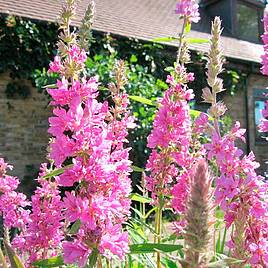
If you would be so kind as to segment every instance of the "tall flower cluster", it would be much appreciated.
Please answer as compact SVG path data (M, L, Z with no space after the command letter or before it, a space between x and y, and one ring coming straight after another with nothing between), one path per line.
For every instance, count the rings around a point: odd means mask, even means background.
M233 257L249 262L254 267L266 267L268 259L268 248L267 231L268 209L267 202L268 198L267 185L263 182L263 178L257 175L255 170L259 165L256 161L252 152L247 156L243 156L243 152L235 146L236 139L241 139L245 141L244 136L245 130L241 129L238 121L234 126L231 131L222 137L219 128L219 119L224 113L226 109L223 103L216 101L217 93L223 91L222 80L217 77L222 69L221 51L219 45L220 30L221 24L219 18L215 18L212 28L212 35L211 48L207 68L208 83L211 89L207 88L203 90L203 97L206 102L211 103L211 107L209 110L210 117L214 118L214 127L210 126L211 142L204 146L207 151L208 160L215 161L218 170L219 176L216 181L216 199L225 213L225 219L227 227L234 226L234 231L231 236L231 240L228 245L232 248Z
M267 203L268 197L267 193L268 189L267 185L263 182L263 178L257 175L255 169L260 166L255 160L254 154L252 152L247 156L242 156L243 152L234 145L237 138L242 138L245 131L239 128L239 124L235 124L231 132L222 137L215 131L213 131L211 144L205 145L208 153L209 160L215 159L220 175L216 182L216 199L225 213L225 219L228 229L233 223L235 227L229 246L232 248L234 257L240 259L249 260L253 267L260 267L257 265L264 265L268 266L268 231L267 227L268 217L268 207Z
M25 208L30 204L26 199L25 195L16 191L20 181L16 178L7 174L8 169L12 170L13 167L5 162L3 158L0 158L0 213L3 218L3 225L8 236L8 230L11 228L25 228L25 225L28 221L29 213L30 211ZM8 239L8 237L5 238Z
M150 175L146 179L148 190L152 192L153 198L162 195L170 195L170 185L174 184L174 179L177 178L184 185L187 174L186 170L182 171L183 175L179 175L181 171L177 167L187 167L190 163L190 159L189 150L191 134L191 118L190 118L188 101L193 98L192 90L187 88L187 86L175 81L174 77L168 76L167 81L170 85L169 89L165 92L163 97L159 104L159 108L154 120L152 133L148 136L148 147L152 149L152 152L147 163L147 170L150 171ZM174 201L174 206L180 210L180 202ZM183 196L175 194L177 198L183 198ZM178 191L176 187L174 191Z
M97 252L109 258L116 256L122 259L128 251L128 234L122 231L122 224L126 221L130 206L129 196L131 189L129 175L131 171L129 157L129 149L124 146L128 132L126 128L133 127L133 120L127 109L129 103L127 95L124 90L124 85L126 81L124 74L125 68L123 62L118 62L115 71L116 83L109 86L114 104L111 108L107 102L102 103L97 100L98 94L98 84L97 76L87 79L82 75L86 57L85 51L75 44L69 44L60 57L58 55L50 66L50 71L59 73L60 77L57 83L57 88L47 90L52 98L53 112L54 116L49 119L50 126L48 131L53 136L50 146L49 158L59 167L66 166L64 173L57 177L58 186L71 187L71 191L66 191L63 200L63 215L67 222L67 226L80 225L77 231L69 233L69 240L62 243L65 263L76 263L81 267L85 266L88 258L93 252ZM65 165L72 163L69 167Z
M187 87L187 82L193 79L193 75L186 72L186 69L178 64L174 73L174 76L170 75L166 78L169 87L165 92L163 97L159 102L159 108L156 113L153 125L153 129L148 138L148 146L152 151L147 162L146 168L150 175L145 177L146 188L151 192L156 208L156 217L155 226L158 244L161 242L161 232L162 211L168 203L168 196L174 195L173 206L177 211L183 210L184 206L180 201L186 194L186 182L188 178L187 172L191 162L191 156L189 152L191 133L191 123L190 112L188 103L193 97L192 90ZM157 267L159 268L161 265L160 253L157 253ZM172 190L170 190L176 182L178 183Z
M264 33L262 37L264 44L264 53L262 56L262 66L261 70L264 75L268 75L268 12L266 12L263 20L264 24ZM268 119L267 121L268 115L268 103L266 100L265 104L265 108L262 112L264 119L263 118L259 127L260 132L268 132Z
M42 178L48 173L47 165L42 163L38 181L39 185L32 196L31 202L32 210L27 223L25 227L19 235L14 238L12 242L13 246L23 253L28 255L27 258L27 262L29 265L34 261L51 257L59 254L61 242L64 237L63 232L63 220L61 212L62 204L57 182L50 179L46 179Z
M158 102L159 109L156 113L153 125L153 129L148 138L148 147L152 150L146 165L146 170L150 173L145 179L146 187L151 193L156 206L155 229L157 234L156 238L159 244L161 241L162 227L162 212L166 206L172 206L177 214L185 211L185 201L188 191L187 185L191 171L191 166L193 162L193 156L190 149L191 145L191 122L189 102L194 96L192 90L188 88L187 83L194 80L194 73L188 73L185 65L190 59L187 44L184 38L184 27L180 36L180 45L178 51L177 61L173 72L168 76L166 81L170 87L164 92L164 96ZM198 14L195 8L199 7L194 5L192 1L180 1L177 5L177 12L187 23L191 23L194 18ZM161 260L159 252L157 255L157 267L160 267ZM181 228L181 221L177 227ZM170 196L172 199L170 205Z
M264 54L262 56L262 66L261 70L264 75L268 75L268 12L266 12L263 19L264 25L264 35L263 33L262 38L264 45Z
M59 167L72 160L72 167L66 169L64 173L58 177L59 186L70 187L76 189L66 193L63 202L65 218L71 223L79 221L80 225L79 231L70 240L63 243L64 256L66 263L78 262L80 266L84 266L88 257L93 249L98 249L100 253L108 257L115 255L122 258L128 249L128 243L127 234L123 232L121 224L126 220L130 205L128 198L130 191L130 182L128 176L131 170L128 155L129 149L123 147L127 134L127 127L132 126L132 120L127 111L128 99L126 94L118 91L112 92L115 103L114 108L109 109L107 102L101 103L97 101L98 91L97 93L98 83L96 78L77 80L70 82L63 77L58 82L58 88L47 90L53 99L52 103L55 107L53 111L54 117L49 118L50 126L49 131L54 137L50 145L50 157L55 163ZM71 53L67 56L73 61L79 60ZM78 49L72 46L70 51Z
M198 159L193 168L193 175L189 181L189 194L187 200L186 216L185 217L186 223L184 239L185 237L186 254L185 252L186 258L181 263L183 268L200 267L207 267L210 260L210 248L211 244L210 242L212 237L211 232L213 221L213 203L212 199L213 195L212 186L212 179L208 171L208 165L205 159Z
M200 15L198 9L199 9L199 5L197 4L195 0L179 0L177 4L176 5L175 13L181 16L182 17L186 17L187 19L190 23L192 22L197 23L200 19Z

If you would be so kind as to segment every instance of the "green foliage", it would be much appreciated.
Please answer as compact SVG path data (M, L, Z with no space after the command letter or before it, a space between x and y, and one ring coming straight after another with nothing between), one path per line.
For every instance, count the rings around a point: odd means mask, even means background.
M145 243L144 243L142 244L136 244L130 245L130 254L142 254L153 253L158 251L167 252L165 253L170 252L177 251L181 250L183 246L182 245L166 244Z
M0 48L0 54L5 56L0 58L0 72L10 71L11 78L30 78L33 70L47 66L53 55L57 38L57 25L46 22L35 22L17 17L1 15L0 20L1 37Z
M180 38L178 37L164 37L160 38L156 38L151 41L155 42L165 42L180 41ZM200 38L186 38L187 42L190 43L208 43L209 41L208 39Z
M40 69L43 67L47 67L53 55L57 38L57 25L52 23L28 20L12 16L0 15L0 56L0 73L9 72L13 82L8 85L6 89L6 93L7 97L18 97L25 98L29 96L29 87L15 82L18 79L30 79L35 69Z
M90 268L90 267L94 267L96 265L99 253L97 249L93 249L92 253L91 253L89 258L87 267Z
M0 263L3 268L8 268L8 265L6 261L5 257L1 248L0 246Z
M37 260L34 264L34 267L43 267L43 268L58 267L64 265L63 259L62 256L56 256L51 258L38 261Z
M56 80L58 77L58 75L53 73L47 73L47 69L45 68L41 68L43 69L37 69L32 73L31 77L34 81L35 86L40 93L43 92L46 94L48 94L46 90L43 89L46 88L50 87L48 86L53 84L54 85Z
M0 20L0 54L5 56L0 58L0 73L8 71L13 79L19 78L31 79L40 91L43 85L52 82L56 77L47 76L46 70L49 62L55 53L55 47L57 36L58 26L52 23L23 19L18 17L1 15ZM136 81L140 76L139 71L145 71L147 75L143 75L142 83L144 89L144 80L146 76L149 84L155 83L157 86L156 91L160 88L166 87L163 82L167 73L164 66L171 66L175 60L176 54L176 48L172 47L168 48L156 43L145 42L130 38L118 37L93 32L94 41L91 45L90 50L90 55L93 60L92 64L96 62L104 62L108 63L102 68L98 67L101 76L106 76L107 67L112 67L109 63L108 57L116 51L117 57L125 60L130 63L130 83ZM191 85L196 89L197 97L205 84L205 56L201 53L192 53L193 55L189 70L195 72L197 79ZM236 70L227 68L223 76L225 84L231 95L244 87L244 74ZM187 41L194 43L206 42L208 40L192 38ZM27 89L24 95L21 89L17 88L16 92L23 97L27 96ZM159 95L154 93L153 97ZM168 37L168 40L175 39ZM149 89L146 95L150 94ZM101 54L105 58L100 58ZM113 59L109 62L112 63ZM132 73L134 67L134 72Z
M47 179L53 177L61 175L65 170L73 166L73 164L69 164L71 165L68 165L63 168L57 168L50 171L49 173L44 176L43 175L43 179Z
M7 256L11 266L11 268L24 268L24 266L20 259L12 248L7 241L3 240L4 246L6 253Z
M130 95L129 98L131 100L132 100L148 105L152 106L156 106L156 104L152 101L143 97Z
M152 202L152 199L147 197L142 196L136 193L132 193L130 196L130 198L132 201L136 201L142 203L148 203Z

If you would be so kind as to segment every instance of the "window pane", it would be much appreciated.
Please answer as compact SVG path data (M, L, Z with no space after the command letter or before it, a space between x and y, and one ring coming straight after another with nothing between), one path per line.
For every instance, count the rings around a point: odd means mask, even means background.
M252 8L248 6L242 4L238 4L237 9L237 31L239 37L246 40L258 42L259 40L259 34L258 17L258 13L257 9Z
M255 100L255 123L256 135L256 139L257 141L261 141L265 142L265 138L263 137L267 137L267 133L261 133L258 131L258 127L260 124L262 119L264 118L262 114L262 110L266 109L265 108L265 101L267 100Z

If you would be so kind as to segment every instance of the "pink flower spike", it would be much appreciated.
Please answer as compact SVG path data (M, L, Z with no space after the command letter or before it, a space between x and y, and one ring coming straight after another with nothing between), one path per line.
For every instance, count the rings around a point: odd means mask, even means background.
M200 19L200 15L198 10L199 6L196 2L195 0L179 0L177 4L176 3L176 8L175 13L181 16L181 17L185 17L191 22L197 23Z

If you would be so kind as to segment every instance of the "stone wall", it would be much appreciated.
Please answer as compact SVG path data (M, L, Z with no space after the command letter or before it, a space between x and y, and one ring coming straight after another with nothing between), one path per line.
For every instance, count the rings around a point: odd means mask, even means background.
M45 161L46 151L48 140L47 130L48 124L47 119L50 113L50 109L47 107L48 101L47 97L45 95L38 93L36 89L32 87L30 81L19 81L27 85L31 88L30 96L25 99L15 97L11 99L7 99L5 92L6 86L11 80L8 73L0 74L0 157L4 157L10 164L14 165L14 169L12 173L17 176L22 177L29 174L29 167L34 167L38 169L41 162Z
M223 100L228 109L226 114L232 118L233 122L238 121L240 122L242 128L246 129L247 127L246 114L246 109L245 92L243 91L239 91L233 96L229 95L228 93L224 96ZM247 150L247 145L241 141L239 141L237 145L246 152Z
M243 148L245 152L248 150L253 151L255 155L258 162L260 162L261 166L259 170L260 173L263 174L268 171L268 165L264 162L268 161L268 143L265 139L261 140L256 140L255 110L255 102L254 91L259 91L261 95L263 91L268 85L268 79L261 75L256 74L252 74L248 77L247 84L247 91L240 91L233 96L228 95L224 96L224 102L227 104L228 110L227 114L229 114L235 122L237 120L241 122L241 127L247 129L248 146L242 142L238 145Z

